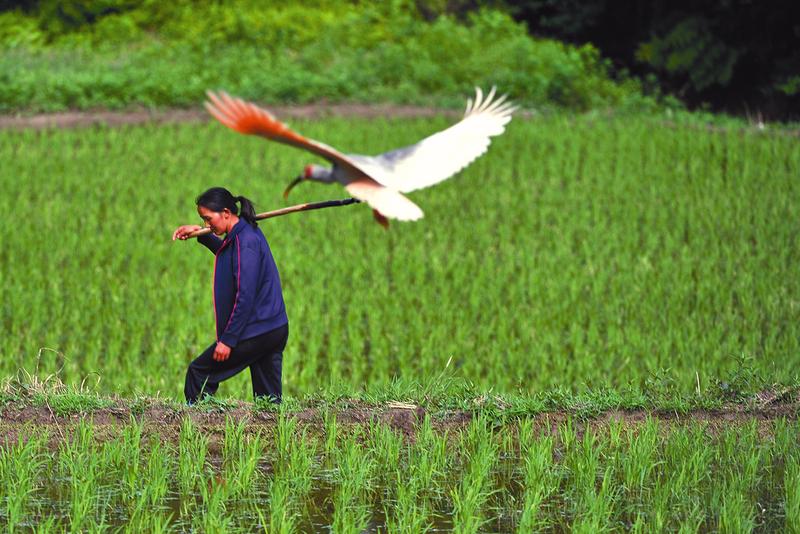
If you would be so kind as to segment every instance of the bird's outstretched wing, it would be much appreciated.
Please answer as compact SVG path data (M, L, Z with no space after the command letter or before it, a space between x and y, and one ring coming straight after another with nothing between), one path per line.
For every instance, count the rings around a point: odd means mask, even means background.
M324 158L329 161L347 169L356 175L363 175L364 171L346 156L335 149L325 144L305 137L293 131L285 124L276 119L270 112L251 103L230 96L224 92L215 93L208 90L207 95L210 100L204 103L207 111L224 125L240 133L260 136L276 141L307 150Z
M484 99L481 88L476 88L475 100L469 99L463 119L449 128L428 137L416 144L391 151L375 157L350 156L357 165L367 174L381 184L397 191L408 192L427 187L447 179L468 165L486 151L490 143L490 138L502 134L516 108L504 96L494 99L495 91L494 86Z
M345 186L349 193L360 200L364 201L381 214L387 218L405 221L417 220L423 217L423 212L417 205L400 193L381 185L369 178L363 178L352 181Z

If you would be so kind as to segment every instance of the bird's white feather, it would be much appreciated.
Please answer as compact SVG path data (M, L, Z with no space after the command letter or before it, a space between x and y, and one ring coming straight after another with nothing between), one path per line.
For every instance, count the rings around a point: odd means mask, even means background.
M370 179L361 179L352 181L345 187L351 195L365 202L384 216L388 218L404 221L413 221L423 217L423 212L419 207L406 197L397 191L384 187Z
M454 125L425 139L414 145L391 151L375 157L352 155L348 156L363 172L384 186L405 193L433 185L449 178L486 152L492 137L502 134L516 108L505 101L505 96L494 99L495 91L494 87L485 98L481 90L476 88L475 101L469 99L464 118Z

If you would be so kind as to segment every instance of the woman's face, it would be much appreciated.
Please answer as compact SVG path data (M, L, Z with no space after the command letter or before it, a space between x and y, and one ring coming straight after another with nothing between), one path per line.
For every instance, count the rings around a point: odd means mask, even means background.
M198 206L197 209L198 213L205 223L204 226L211 229L211 230L215 235L220 236L226 233L230 230L232 213L226 208L220 212L213 211L203 206Z

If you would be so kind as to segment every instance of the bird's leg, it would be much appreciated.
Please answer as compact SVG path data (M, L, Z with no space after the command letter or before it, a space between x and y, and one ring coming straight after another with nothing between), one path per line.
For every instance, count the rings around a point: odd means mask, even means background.
M388 230L389 226L389 222L388 218L387 218L379 212L373 208L372 212L374 217L376 221L386 229Z

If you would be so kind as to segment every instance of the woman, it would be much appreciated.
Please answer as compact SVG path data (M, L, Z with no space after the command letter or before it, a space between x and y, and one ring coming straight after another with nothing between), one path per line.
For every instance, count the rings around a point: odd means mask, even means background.
M216 187L208 190L196 199L198 213L212 233L197 239L215 254L213 292L217 340L188 366L184 393L189 404L197 402L204 395L213 395L221 382L250 367L254 397L266 397L278 404L281 400L282 353L288 339L288 322L277 268L265 237L258 227L252 202L242 196L234 197L227 189ZM173 239L185 240L193 232L202 228L196 225L184 225L174 230Z

